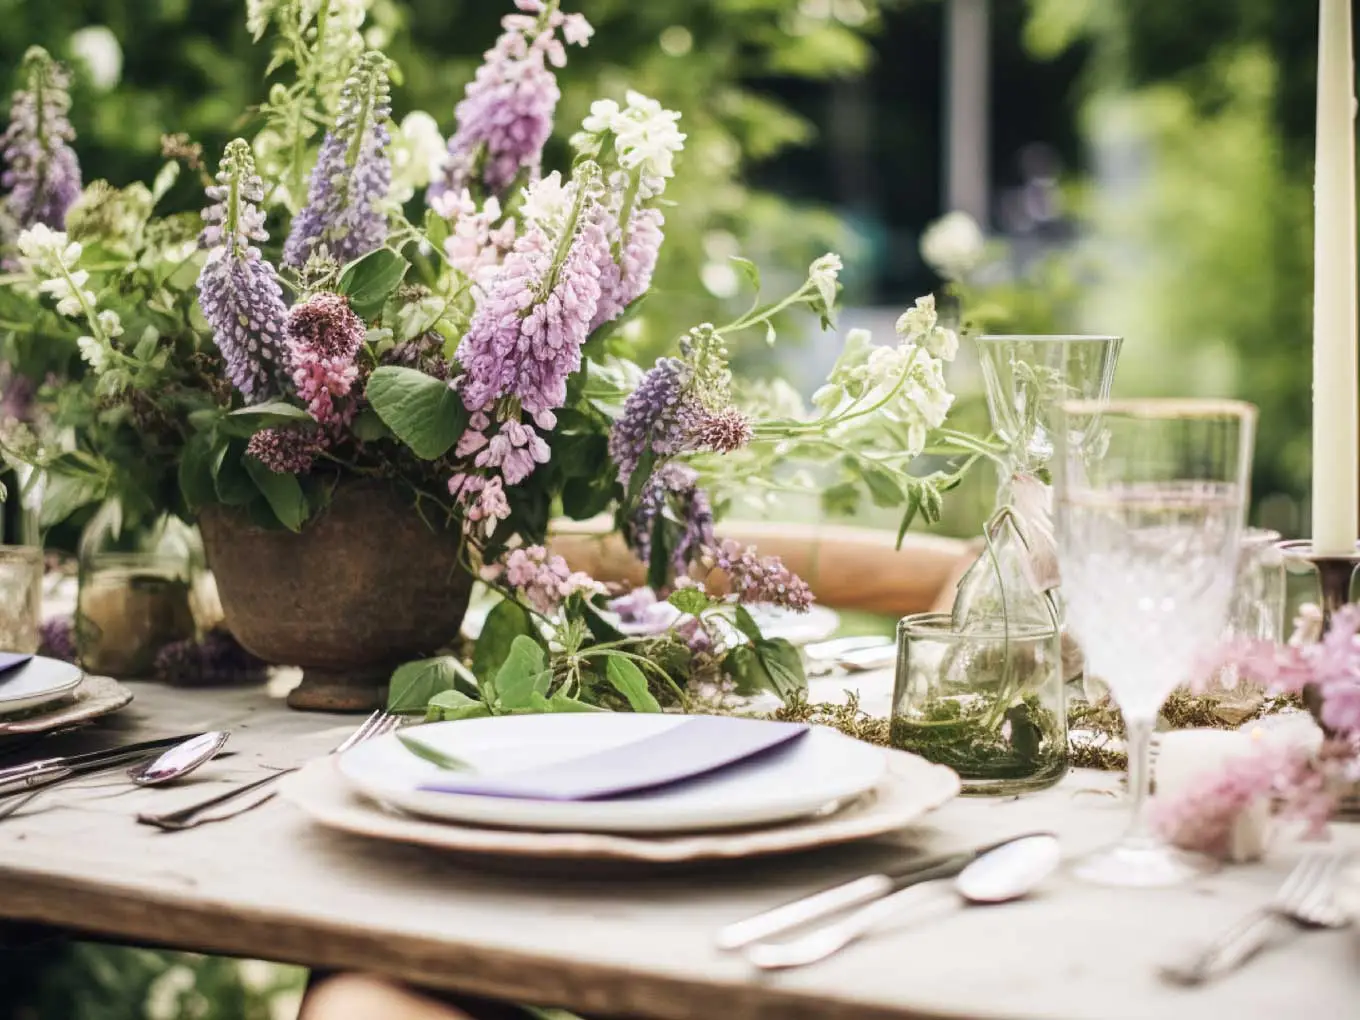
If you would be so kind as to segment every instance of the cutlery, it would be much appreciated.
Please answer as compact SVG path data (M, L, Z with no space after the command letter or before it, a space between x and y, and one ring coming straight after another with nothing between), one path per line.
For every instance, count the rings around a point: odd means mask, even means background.
M129 769L127 775L136 785L156 785L180 778L215 757L230 735L224 732L210 732L182 740L149 762L142 762ZM28 794L15 796L0 805L0 821L9 817L55 785L74 779L120 767L125 758L114 761L106 761L75 768L69 765L51 766L0 783L0 793Z
M268 786L282 777L297 771L300 766L280 770L264 777L235 787L221 794L178 810L158 815L142 814L137 815L138 822L156 827L166 831L181 831L202 825L235 817L264 804L276 794L269 790L266 795L234 811L221 815L206 814L213 809ZM361 725L330 753L339 754L364 741L390 732L400 724L400 717L379 709L367 717Z
M226 731L212 731L192 738L170 748L152 760L134 765L127 773L132 782L141 786L153 786L168 783L186 775L217 756L230 737L230 733Z
M1049 833L1017 838L979 855L953 878L953 888L964 902L972 905L1006 903L1025 896L1057 868L1061 855L1057 838ZM746 958L761 970L776 970L805 966L828 958L854 942L897 914L903 904L914 901L922 890L943 885L949 879L938 878L905 888L858 910L844 918L790 941L782 943L757 942L746 949Z
M954 877L980 857L1018 840L1052 835L1048 833L1028 833L973 849L936 856L896 869L866 876L794 901L723 928L717 936L718 949L733 950L785 933L836 913L869 903L921 883Z
M24 777L37 772L67 767L77 771L107 765L125 764L174 746L202 734L184 734L80 754L33 760L0 769L0 784L11 779Z
M1350 920L1335 901L1336 877L1345 855L1327 852L1315 852L1307 855L1293 869L1267 905L1248 915L1197 951L1187 961L1163 966L1160 973L1164 979L1181 985L1197 985L1235 970L1260 951L1281 928L1282 921L1303 929L1338 929L1346 926Z

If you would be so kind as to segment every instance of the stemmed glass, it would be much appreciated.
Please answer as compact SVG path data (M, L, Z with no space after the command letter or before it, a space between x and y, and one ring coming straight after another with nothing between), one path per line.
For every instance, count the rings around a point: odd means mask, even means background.
M1220 639L1228 614L1247 504L1256 415L1253 406L1235 401L1186 400L1066 401L1059 409L1066 423L1055 435L1056 534L1068 623L1086 655L1089 669L1106 682L1123 715L1127 731L1133 823L1122 842L1081 862L1077 876L1100 884L1132 886L1172 885L1201 871L1202 861L1162 844L1149 828L1144 809L1148 793L1150 741L1161 704L1177 686L1189 680L1199 655Z

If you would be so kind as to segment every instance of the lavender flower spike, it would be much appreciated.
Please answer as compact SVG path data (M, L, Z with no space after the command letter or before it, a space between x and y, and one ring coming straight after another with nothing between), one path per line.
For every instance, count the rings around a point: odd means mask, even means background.
M249 402L263 400L280 392L286 362L283 339L287 314L277 274L252 243L265 241L264 216L257 205L264 197L263 183L256 173L249 145L239 138L228 144L215 184L206 190L212 204L202 213L206 225L200 243L210 250L198 281L200 306L226 363L227 377Z
M4 212L20 230L41 223L58 230L63 229L66 213L81 192L81 173L76 155L69 143L76 137L67 117L70 105L68 72L40 47L31 47L25 55L19 74L24 87L14 92L8 129L0 137L0 152L6 168L0 175L0 186L8 191Z
M380 52L366 52L342 88L335 125L325 135L310 179L307 204L295 219L284 249L284 265L300 269L320 246L325 245L333 257L344 264L383 246L388 224L382 205L390 189L392 168L387 148L390 138L388 123L391 111L389 61Z
M428 195L432 200L449 191L456 193L479 181L494 195L503 195L523 170L531 182L538 178L543 148L551 134L560 91L551 68L565 65L565 48L557 36L559 28L565 42L585 46L593 31L582 15L560 13L558 0L516 0L516 7L527 13L507 15L502 22L504 31L492 49L485 53L483 62L456 108L457 130L450 140L442 178L431 185Z

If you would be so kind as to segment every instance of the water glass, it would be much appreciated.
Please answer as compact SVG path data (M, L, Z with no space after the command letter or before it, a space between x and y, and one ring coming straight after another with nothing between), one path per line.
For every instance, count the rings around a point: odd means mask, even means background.
M1218 643L1229 618L1247 501L1256 414L1253 406L1235 401L1187 400L1069 401L1060 408L1067 424L1056 431L1059 452L1054 461L1057 544L1069 627L1086 655L1089 669L1105 681L1124 718L1129 741L1129 784L1135 812L1130 832L1120 844L1083 862L1077 876L1103 884L1142 886L1170 885L1196 875L1205 862L1167 847L1152 834L1145 817L1150 740L1160 707L1172 690L1190 679L1198 658Z
M31 654L37 652L40 640L40 629L43 567L43 556L41 548L30 546L0 546L0 650Z

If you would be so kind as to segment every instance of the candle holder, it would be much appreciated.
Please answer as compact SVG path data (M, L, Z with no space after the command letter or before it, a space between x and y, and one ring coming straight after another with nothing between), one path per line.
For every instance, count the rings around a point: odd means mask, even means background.
M1349 553L1317 553L1310 540L1293 540L1279 543L1278 547L1288 561L1307 563L1312 565L1318 575L1321 599L1322 618L1322 631L1326 634L1334 614L1349 602L1352 582L1355 571L1360 564L1360 550L1353 550Z

